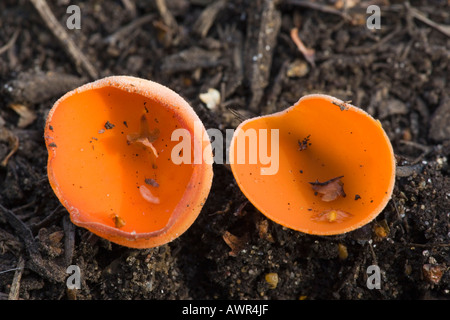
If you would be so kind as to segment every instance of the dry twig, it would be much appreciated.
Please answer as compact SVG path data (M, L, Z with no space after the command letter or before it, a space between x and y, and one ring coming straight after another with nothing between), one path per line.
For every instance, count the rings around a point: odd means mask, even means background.
M347 20L351 19L348 15L347 13L341 11L334 8L330 6L310 1L300 0L286 0L285 3L293 5L303 7L310 9L317 10L322 12L340 16L341 17Z
M90 77L94 79L98 78L99 74L95 67L91 63L87 58L77 46L74 41L70 38L66 31L59 23L52 12L45 0L30 0L39 13L49 29L53 34L60 42L63 47L74 61L78 68L79 66L86 71Z
M74 252L75 248L75 226L66 215L63 219L63 225L65 238L64 239L64 260L66 264L66 265L70 265L72 262Z
M198 34L202 37L206 36L214 21L217 15L225 6L227 1L225 0L218 0L220 1L214 2L204 9L203 11L195 23L193 27L193 31Z
M25 261L23 257L24 256L19 256L19 259L17 265L16 270L11 286L8 298L8 300L18 300L19 298L20 282L22 277L23 271L25 265Z
M9 50L14 44L17 39L18 36L20 32L20 30L16 30L11 38L4 46L0 47L0 55Z
M17 235L21 238L27 251L27 253L30 259L28 263L30 269L31 269L45 278L56 283L64 281L66 275L62 268L55 264L49 261L45 261L40 254L37 243L35 241L32 233L28 226L15 215L14 212L6 208L0 204L0 213L3 214L6 220L15 231Z
M431 20L425 16L422 12L415 8L412 8L408 2L406 2L405 5L409 14L414 18L418 20L435 29L448 37L450 37L450 26L446 25L439 24Z
M172 32L173 32L178 29L178 25L173 15L172 14L168 9L165 0L156 0L156 4L159 12L163 20L165 25L170 28Z
M250 85L252 95L247 109L255 113L260 113L260 102L263 97L265 88L268 86L274 52L277 44L277 39L281 26L281 14L273 0L264 0L262 1L251 1L247 10L248 15L247 24L247 35L244 50L245 58L244 62L245 70L245 76Z
M12 132L5 127L4 127L0 129L0 141L6 141L9 143L11 150L0 163L1 166L6 167L9 160L15 153L18 150L19 146L19 138Z
M302 53L306 60L314 67L315 65L315 50L311 49L309 49L305 46L301 40L298 35L298 30L297 28L293 28L290 34L292 39L301 53Z
M133 17L135 17L137 12L136 7L136 5L134 1L130 0L121 0L122 3L125 8L132 16Z
M116 31L112 34L106 38L106 42L114 45L119 41L129 36L132 32L134 30L147 23L151 22L155 17L156 16L152 13L145 15L134 20L125 26Z

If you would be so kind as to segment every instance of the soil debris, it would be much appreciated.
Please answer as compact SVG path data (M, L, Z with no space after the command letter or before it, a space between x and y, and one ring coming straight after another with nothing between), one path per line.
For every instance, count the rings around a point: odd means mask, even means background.
M104 126L106 130L109 130L114 128L116 126L113 124L108 121L107 121Z
M431 283L435 285L439 284L444 273L446 268L444 266L436 264L424 264L422 268L423 273L426 279Z
M382 1L381 29L367 30L367 1L345 1L261 0L178 0L154 1L106 1L84 1L81 7L81 30L66 29L68 0L47 1L47 14L42 15L28 0L0 1L0 101L0 160L6 164L0 167L0 237L0 299L58 300L70 298L112 300L229 299L240 300L309 299L381 300L450 299L448 261L450 254L448 216L450 185L449 99L450 85L448 38L449 4L445 1L416 0L409 3ZM397 160L397 177L392 199L380 215L369 225L340 236L315 237L287 229L267 219L246 201L227 166L215 166L212 190L198 219L182 237L162 247L148 250L134 250L114 245L71 223L66 209L60 205L47 180L47 152L42 135L47 114L53 103L65 93L100 75L124 74L153 80L172 88L189 101L207 128L233 129L244 119L284 110L306 94L318 92L349 100L380 120L393 145ZM80 290L66 290L67 265L79 265L83 276ZM214 111L204 106L198 95L214 87L220 92L221 102ZM306 48L314 49L314 68L305 59L289 35L294 26ZM12 104L22 104L35 114L36 119L20 129L17 125L21 116L7 106ZM367 267L376 263L382 274L380 290L367 290ZM327 223L337 223L339 213L321 213L305 211ZM266 273L278 273L279 281L275 290L270 290L265 278ZM389 230L385 238L379 238L373 228L385 220ZM125 130L131 120L109 118L110 122ZM348 257L340 259L338 243L346 246ZM299 177L314 180L307 168L299 167L304 173ZM109 133L101 123L99 141ZM59 27L47 27L52 15ZM155 192L160 191L142 180L142 185ZM148 123L163 126L153 121L149 107ZM58 242L61 230L65 237Z
M222 237L226 244L230 247L231 251L229 253L230 256L236 257L240 251L244 249L246 242L246 241L245 237L238 237L234 235L227 231L226 230Z
M147 178L145 179L145 183L154 187L159 187L159 184L155 179Z
M311 146L310 139L310 135L309 135L302 140L303 141L298 140L299 149L297 150L301 151L305 150L309 147L307 146Z
M126 224L126 223L119 215L115 214L114 214L112 218L114 223L114 226L119 229L125 226Z

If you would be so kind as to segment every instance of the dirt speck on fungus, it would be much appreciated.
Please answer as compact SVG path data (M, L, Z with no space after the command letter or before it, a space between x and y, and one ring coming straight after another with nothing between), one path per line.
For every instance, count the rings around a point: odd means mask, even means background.
M107 121L104 126L105 128L105 129L109 130L114 128L115 126L115 125L108 121Z
M20 146L0 170L0 203L8 211L0 210L0 300L12 295L22 299L44 300L75 299L262 299L370 299L450 299L450 211L450 138L448 118L450 83L449 37L438 27L450 25L450 7L447 1L411 0L408 6L399 1L383 1L381 29L367 30L367 1L357 1L345 10L332 1L315 1L314 5L301 1L254 1L250 0L208 1L179 0L166 1L166 11L160 12L153 1L70 1L82 9L81 30L66 29L68 1L47 1L51 11L75 45L94 69L88 68L67 47L68 42L59 41L29 0L0 0L0 97L3 106L22 103L35 113L36 119L23 128L18 127L19 117L11 107L0 108L0 161L6 158L14 146L8 136L15 135ZM283 110L305 95L316 92L325 93L362 108L380 121L393 145L399 172L391 200L381 214L369 225L340 236L313 236L287 229L267 219L245 199L226 165L215 164L212 189L198 218L187 232L170 243L157 248L138 250L118 246L66 221L68 214L52 191L47 179L47 152L43 136L46 116L53 103L65 93L91 80L94 72L101 76L122 74L150 79L174 89L189 102L208 129L233 129L244 119ZM299 77L288 76L287 69L294 61L305 59L289 36L293 28L306 47L314 50L314 65ZM83 280L80 290L67 290L65 269L72 264L82 269ZM221 92L220 105L213 110L206 108L198 96L213 87ZM380 289L367 288L367 268L375 263L382 273ZM22 263L20 289L13 285L17 267ZM220 14L202 14L219 4ZM268 274L277 275L278 283L265 280ZM383 220L383 230L375 228ZM145 104L142 112L150 111Z

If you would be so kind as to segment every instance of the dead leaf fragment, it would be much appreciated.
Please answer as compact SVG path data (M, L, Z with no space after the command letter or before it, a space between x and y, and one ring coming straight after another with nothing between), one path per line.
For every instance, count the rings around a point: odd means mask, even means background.
M129 144L138 143L151 150L151 151L156 159L158 157L158 153L154 146L153 147L153 142L156 141L159 136L160 132L158 128L157 128L152 131L150 131L148 123L145 115L142 115L140 122L140 132L138 133L129 134L127 137L127 143Z
M59 244L64 236L64 232L62 231L56 231L50 234L49 234L48 238L51 243L55 245Z
M234 257L244 248L246 241L247 240L243 237L238 237L234 235L227 231L226 230L222 237L226 244L230 247L231 251L230 250L229 255Z
M256 223L256 226L258 231L259 237L273 243L274 241L274 240L270 232L269 231L269 223L267 219L262 219Z
M329 209L330 210L325 210L319 213L314 214L311 218L313 220L320 222L339 223L347 219L352 216L350 213L341 210Z
M324 182L320 182L316 180L316 182L310 182L314 191L321 194L322 196L321 200L327 202L333 201L339 197L339 196L346 197L343 187L344 184L342 183L341 179L343 176L337 177Z
M20 104L11 104L9 107L15 111L19 116L19 120L17 126L20 128L24 128L31 124L33 122L34 122L37 117L34 111L33 111L24 105Z
M15 153L18 150L19 146L19 138L11 131L4 127L0 129L0 141L3 141L8 142L9 146L10 146L11 150L5 157L1 162L1 166L6 167L7 164L9 160Z
M422 268L423 273L426 279L433 284L439 284L440 281L444 273L445 269L445 267L441 265L437 264L424 264Z

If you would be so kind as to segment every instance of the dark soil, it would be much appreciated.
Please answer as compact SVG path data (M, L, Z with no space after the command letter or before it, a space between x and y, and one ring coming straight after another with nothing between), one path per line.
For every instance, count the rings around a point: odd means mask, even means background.
M158 9L152 0L49 1L51 10L78 48L93 66L93 71L81 63L67 50L67 43L58 40L29 0L1 0L0 5L0 161L4 160L0 173L0 299L238 299L450 299L450 293L450 84L450 3L444 0L424 1L378 1L381 7L381 30L369 30L366 26L366 5L359 1L352 8L336 9L338 1L279 1L274 5L265 0L167 0L167 10ZM393 197L383 212L369 225L341 236L319 237L292 231L268 220L245 200L228 168L217 164L211 193L198 219L186 233L171 243L155 249L135 250L113 244L71 224L67 213L55 196L46 177L47 152L42 134L47 112L62 94L94 78L123 74L150 79L170 87L188 100L208 128L234 128L242 117L270 113L289 107L305 94L319 92L332 95L361 107L380 120L394 147L399 168ZM304 45L315 50L314 65L306 61L291 39L290 32L296 26ZM82 16L80 30L66 30L68 4L80 5ZM81 290L68 290L66 268L72 264L79 266L82 273ZM221 105L211 110L198 98L211 87L221 91ZM375 263L381 270L381 289L367 289L367 268ZM274 289L266 280L267 273L277 273L279 281Z

